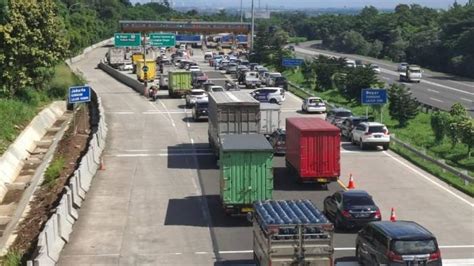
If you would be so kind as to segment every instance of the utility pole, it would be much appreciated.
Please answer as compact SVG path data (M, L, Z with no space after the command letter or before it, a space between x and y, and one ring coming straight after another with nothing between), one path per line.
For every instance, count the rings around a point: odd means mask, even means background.
M252 52L253 51L254 43L254 27L255 21L254 14L255 16L254 11L254 0L252 0L251 7L251 47L250 47Z
M143 58L144 62L143 67L145 67L147 66L146 59L146 37L147 35L145 31L144 33L143 50L144 50L143 54ZM148 97L147 80L147 71L144 71L142 68L142 70L144 73L144 93L143 93L145 97Z
M240 21L242 24L243 20L243 0L240 0Z

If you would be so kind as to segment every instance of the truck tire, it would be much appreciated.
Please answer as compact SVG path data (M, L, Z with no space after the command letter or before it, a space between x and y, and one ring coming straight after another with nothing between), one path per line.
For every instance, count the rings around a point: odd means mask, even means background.
M269 102L273 104L278 104L278 101L276 99L272 98L272 100L271 98Z
M389 148L389 144L385 144L384 146L383 144L383 150L388 150Z

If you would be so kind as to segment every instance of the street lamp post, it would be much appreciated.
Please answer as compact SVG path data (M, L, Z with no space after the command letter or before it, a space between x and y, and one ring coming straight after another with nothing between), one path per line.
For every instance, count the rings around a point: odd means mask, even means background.
M254 43L254 22L255 24L254 17L254 0L252 0L251 9L251 51L253 51Z

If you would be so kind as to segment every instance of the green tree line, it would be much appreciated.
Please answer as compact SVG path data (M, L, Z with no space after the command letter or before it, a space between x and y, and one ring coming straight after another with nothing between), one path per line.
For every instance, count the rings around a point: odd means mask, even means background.
M309 40L323 40L322 47L342 52L359 54L379 58L389 59L397 62L406 61L410 63L414 63L437 70L465 76L474 77L474 16L474 8L473 4L460 5L455 2L448 10L441 10L424 7L416 4L411 5L399 4L393 12L381 12L372 6L366 7L357 15L326 14L321 16L311 17L301 13L280 13L272 14L271 21L293 36L305 37Z

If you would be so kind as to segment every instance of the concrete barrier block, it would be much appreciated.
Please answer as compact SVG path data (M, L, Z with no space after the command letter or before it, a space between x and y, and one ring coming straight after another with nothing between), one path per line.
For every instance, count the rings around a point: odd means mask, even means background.
M82 204L83 199L84 198L80 196L79 191L80 190L81 190L79 186L78 175L77 177L76 172L70 180L69 185L72 193L72 202L74 207L75 205L75 208L80 208Z
M80 197L84 200L85 199L85 195L87 191L85 188L85 184L84 186L83 183L82 173L79 168L77 171L76 169L77 174L74 175L77 175L77 181L78 193Z
M67 207L68 213L71 219L70 220L73 224L78 218L78 213L76 209L75 210L74 205L73 196L74 198L73 192L69 187L65 187L66 191L65 197L67 197Z
M58 261L60 253L62 249L66 242L63 240L60 233L59 217L60 216L56 213L51 216L50 220L46 223L50 225L46 228L46 235L47 241L49 258L50 256L54 261Z
M78 170L79 170L80 186L81 189L86 192L89 190L91 179L92 178L87 167L87 163L83 160L81 163L81 165Z
M69 215L67 203L67 196L65 195L64 194L57 209L58 224L58 228L59 236L66 242L68 242L70 234L71 234L74 221L70 215Z

